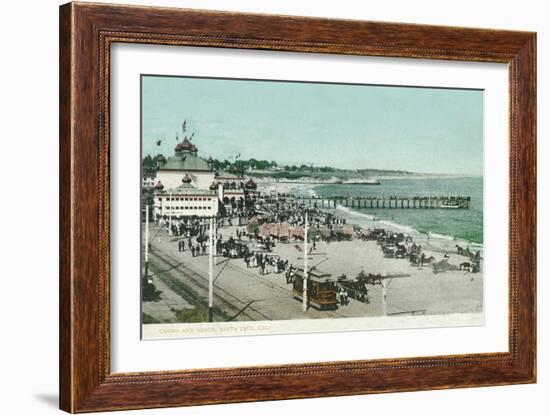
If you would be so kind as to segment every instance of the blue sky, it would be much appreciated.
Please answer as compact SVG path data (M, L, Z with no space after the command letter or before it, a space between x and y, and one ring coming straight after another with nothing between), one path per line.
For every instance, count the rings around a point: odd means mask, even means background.
M226 159L238 153L245 159L251 158L273 160L283 164L310 164L352 169L371 168L405 170L419 172L483 175L483 91L467 90L331 84L142 76L142 125L143 153L172 155L177 132L182 139L181 124L186 118L189 133L196 132L192 142L198 147L200 156ZM163 141L160 147L155 144L157 140Z

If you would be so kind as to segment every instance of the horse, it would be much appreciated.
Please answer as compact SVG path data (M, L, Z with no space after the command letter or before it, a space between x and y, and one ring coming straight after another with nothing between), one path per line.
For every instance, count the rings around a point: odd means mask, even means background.
M460 246L457 244L454 246L458 249L457 250L458 255L464 255L464 248Z
M381 285L382 283L382 281L381 274L377 274L369 273L367 278L365 281L365 283L373 285Z
M420 265L423 266L424 266L425 263L429 265L435 260L435 257L433 256L428 257L422 256L421 255L420 261Z

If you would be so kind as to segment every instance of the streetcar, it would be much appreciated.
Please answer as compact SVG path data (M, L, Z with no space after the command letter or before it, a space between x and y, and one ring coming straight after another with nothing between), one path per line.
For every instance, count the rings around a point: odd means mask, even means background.
M321 272L315 269L308 270L307 288L308 304L320 310L324 310L337 309L338 305L337 298L337 291L336 282L331 274ZM303 301L303 269L298 269L295 274L293 284L293 294L295 298Z

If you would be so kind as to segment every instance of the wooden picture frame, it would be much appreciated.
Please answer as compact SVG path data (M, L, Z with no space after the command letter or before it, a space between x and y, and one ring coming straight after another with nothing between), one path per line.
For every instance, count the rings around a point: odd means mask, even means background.
M60 408L69 412L83 412L329 396L527 383L536 381L536 33L342 20L97 4L70 3L60 7ZM510 146L509 333L509 352L375 360L295 364L277 366L136 373L110 373L109 301L110 297L109 138L109 92L110 46L117 42L340 54L505 63L509 65Z

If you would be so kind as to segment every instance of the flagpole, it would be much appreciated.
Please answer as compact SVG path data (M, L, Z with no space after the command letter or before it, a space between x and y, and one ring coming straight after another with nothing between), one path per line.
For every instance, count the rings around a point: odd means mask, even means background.
M307 296L308 274L308 234L308 214L306 209L305 215L304 238L304 258L303 293L303 312L307 312L308 300Z

